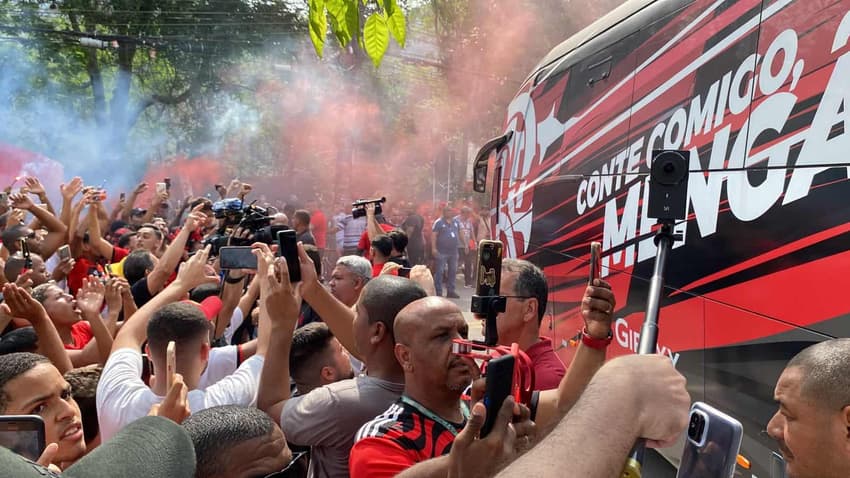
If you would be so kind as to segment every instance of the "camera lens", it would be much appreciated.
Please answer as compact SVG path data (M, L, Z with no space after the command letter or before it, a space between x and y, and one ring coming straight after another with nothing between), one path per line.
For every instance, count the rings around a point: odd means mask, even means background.
M703 433L705 425L705 421L702 415L699 413L693 412L690 417L688 427L688 437L695 442L699 442Z
M482 258L485 262L486 261L490 260L491 256L492 255L488 252L486 251L482 253Z

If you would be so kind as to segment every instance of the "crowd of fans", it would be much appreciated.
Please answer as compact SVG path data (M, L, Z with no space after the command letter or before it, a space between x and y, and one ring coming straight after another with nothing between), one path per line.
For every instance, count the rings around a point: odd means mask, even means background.
M38 415L44 424L45 447L35 463L0 446L0 475L261 477L516 476L618 476L630 447L639 437L658 447L672 443L685 428L690 400L683 378L663 356L628 356L605 362L616 302L610 285L599 278L587 287L580 305L585 325L574 359L567 368L539 332L549 292L543 271L525 260L504 259L501 289L508 303L496 322L501 344L516 344L530 360L536 380L533 404L504 401L490 435L478 436L487 412L481 400L486 381L475 361L455 353L453 340L468 338L467 322L454 299L459 265L466 287L474 285L477 242L491 237L488 213L465 204L441 208L439 217L423 217L410 203L385 215L370 203L360 218L345 210L326 216L316 201L265 208L269 223L257 227L231 221L210 198L186 198L173 205L167 189L158 188L144 208L137 207L148 186L142 183L108 210L102 189L86 187L78 177L61 186L62 207L55 209L39 179L31 177L1 205L0 416ZM766 429L778 442L793 477L850 475L849 342L835 339L809 348L789 364L775 391L780 408ZM295 229L301 280L293 284L274 241L261 240L260 228ZM258 268L222 270L216 253L223 245L250 245ZM215 188L220 197L248 204L251 185L236 182Z

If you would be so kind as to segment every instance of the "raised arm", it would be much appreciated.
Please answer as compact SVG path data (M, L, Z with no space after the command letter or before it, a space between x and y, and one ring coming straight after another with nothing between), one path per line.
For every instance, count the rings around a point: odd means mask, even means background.
M83 317L90 325L96 344L98 355L97 363L102 365L105 364L111 352L113 341L113 337L106 324L100 316L100 312L105 296L105 287L99 279L93 276L91 276L83 281L83 285L77 293L77 304L83 315Z
M26 190L31 194L36 195L41 203L45 205L47 211L51 214L55 216L55 211L46 193L45 189L37 177L25 177Z
M367 232L370 243L377 237L385 233L378 223L376 217L375 213L376 207L375 203L370 203L365 205L366 214L367 220Z
M49 258L66 240L67 227L55 216L46 210L34 204L29 197L22 194L17 194L10 197L13 207L27 210L35 216L43 226L47 229L48 233L41 245L41 255L45 258Z
M3 287L4 303L0 305L4 313L14 317L26 319L31 323L38 337L38 349L40 353L48 358L61 373L65 373L73 368L71 361L65 349L61 339L56 329L42 305L36 300L24 289L13 284L7 284Z
M122 212L121 216L124 221L129 220L132 210L140 194L147 190L147 183L141 181L132 192L129 198L124 205L124 208Z
M90 202L88 208L87 222L89 237L89 245L102 257L108 261L111 261L114 253L114 246L105 239L102 234L100 222L96 211L99 207L99 203ZM86 196L87 200L89 196Z
M279 420L285 403L290 397L289 357L294 329L298 319L300 304L297 288L290 283L285 258L277 261L265 245L255 245L258 258L258 277L260 281L260 317L270 329L269 341L259 385L257 406L275 420ZM303 248L299 243L299 252L305 256Z
M206 246L181 266L175 281L154 297L125 321L113 342L113 351L123 348L139 349L146 338L147 325L154 313L162 307L170 303L182 299L188 291L199 285L206 283L218 283L218 276L207 276L204 270L211 246Z
M358 350L354 338L352 325L355 318L355 311L341 302L319 283L313 262L300 246L299 249L302 280L301 291L302 297L325 322L343 346L355 357L362 360L362 356Z
M67 226L69 231L73 234L74 228L72 224L73 199L82 190L82 181L80 177L75 177L67 184L61 184L60 189L63 201L60 216L61 221Z
M569 368L556 390L541 391L536 418L537 424L544 430L558 422L575 404L595 374L605 362L606 348L593 348L581 343ZM585 322L585 329L592 338L603 340L610 336L612 319L616 301L610 285L604 280L596 279L594 285L587 286L581 305L581 312Z
M192 232L204 222L206 216L199 211L203 206L199 206L191 212L187 218L183 228L167 248L164 253L147 278L147 283L149 292L154 295L163 289L168 279L179 263L183 256L186 244Z

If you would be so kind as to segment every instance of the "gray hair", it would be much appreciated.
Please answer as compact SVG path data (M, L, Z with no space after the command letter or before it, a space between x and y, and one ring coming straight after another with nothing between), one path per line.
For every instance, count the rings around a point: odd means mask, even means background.
M542 270L529 261L517 259L504 259L502 262L502 269L517 274L514 291L502 291L503 294L506 293L518 296L536 298L538 303L538 325L541 323L546 311L548 300L548 287L545 276Z
M345 267L355 275L361 278L368 282L372 277L372 266L370 262L362 256L354 255L341 256L337 261L335 265Z
M790 360L786 368L799 367L804 375L801 386L801 395L818 406L830 410L839 411L850 404L850 338L844 338L824 341L807 347Z

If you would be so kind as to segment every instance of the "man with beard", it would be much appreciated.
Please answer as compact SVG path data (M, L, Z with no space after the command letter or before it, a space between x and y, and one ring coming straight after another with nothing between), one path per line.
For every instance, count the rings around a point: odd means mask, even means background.
M349 354L335 337L326 324L319 322L313 322L297 329L293 335L290 356L289 370L296 386L297 395L304 395L316 388L343 380L352 379L355 375L349 358Z
M850 339L843 338L825 341L808 347L790 360L777 383L774 395L779 408L766 427L768 434L778 442L779 448L786 462L786 469L788 478L836 478L850 476Z
M469 406L460 398L474 377L475 363L470 359L460 357L452 353L452 339L466 338L468 327L459 308L449 300L435 297L428 297L414 302L403 309L396 318L396 337L395 356L404 371L405 386L403 396L381 415L360 428L350 458L350 476L354 478L364 477L392 477L419 463L448 454L455 437L469 417ZM535 430L527 408L520 406L519 422L514 424L517 438L527 443L526 437ZM435 462L435 470L441 468L441 463Z

